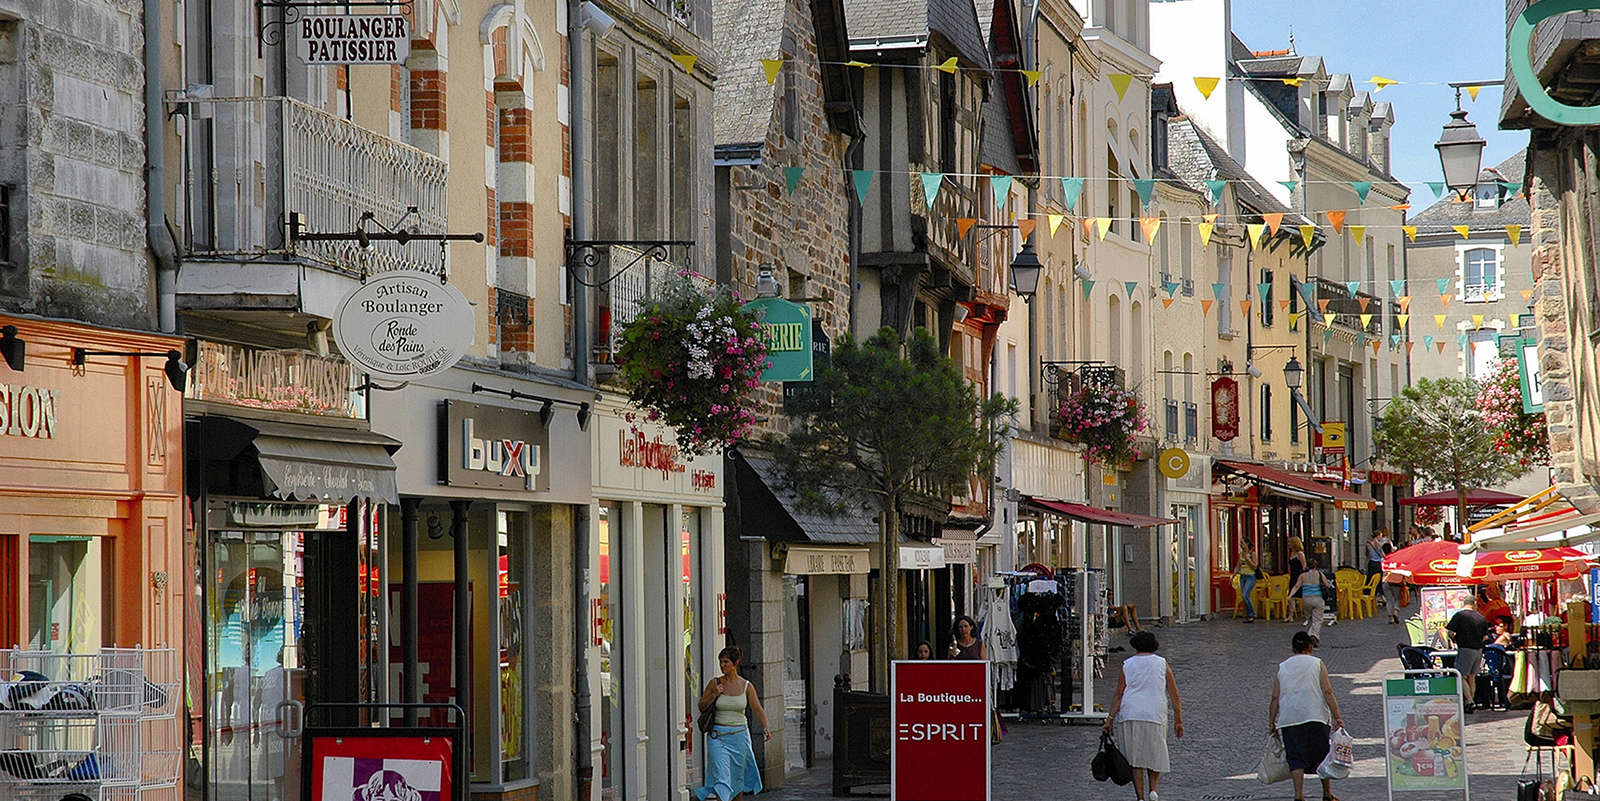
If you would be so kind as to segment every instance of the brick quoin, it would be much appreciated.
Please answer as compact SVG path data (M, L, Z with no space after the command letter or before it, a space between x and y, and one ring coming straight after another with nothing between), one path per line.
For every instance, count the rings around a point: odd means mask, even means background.
M532 130L532 111L526 108L511 108L500 110L500 138L499 161L509 163L533 163Z
M446 115L445 74L438 70L417 70L411 73L412 100L411 126L413 129L446 131Z
M506 202L500 204L499 220L500 232L499 255L510 257L532 257L534 253L532 242L534 211L534 204L523 202Z
M486 198L487 220L485 245L491 248L495 247L499 239L502 235L497 224L499 216L495 188L486 187Z
M398 65L391 65L391 112L400 112L403 108L403 103L405 83L403 68Z
M497 108L494 91L487 91L486 96L485 112L486 126L486 146L492 149L496 147L495 138L496 134Z

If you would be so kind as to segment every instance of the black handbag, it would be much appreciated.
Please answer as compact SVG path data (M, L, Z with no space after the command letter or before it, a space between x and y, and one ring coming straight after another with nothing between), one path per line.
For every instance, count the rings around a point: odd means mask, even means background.
M1545 783L1542 777L1542 755L1539 755L1539 760L1536 764L1536 770L1534 778L1530 779L1526 778L1526 771L1528 759L1526 756L1522 772L1516 784L1516 801L1543 801L1543 791ZM1529 754L1530 757L1540 753L1532 749Z
M714 700L711 705L701 712L697 720L697 727L700 732L709 734L713 731L716 711L716 703Z
M1097 781L1111 781L1120 786L1130 784L1133 778L1133 769L1124 756L1116 746L1110 734L1102 732L1099 750L1091 762L1091 773Z

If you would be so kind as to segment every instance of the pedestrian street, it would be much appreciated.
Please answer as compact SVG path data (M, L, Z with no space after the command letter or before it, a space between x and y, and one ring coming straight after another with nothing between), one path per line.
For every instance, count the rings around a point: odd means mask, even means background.
M1255 780L1255 768L1266 734L1267 711L1277 664L1291 654L1289 642L1298 624L1263 620L1248 626L1240 620L1224 619L1151 629L1176 677L1182 699L1186 737L1170 739L1172 771L1162 776L1158 792L1162 801L1245 801L1249 799L1293 799L1292 785L1286 781L1266 787ZM1381 731L1382 674L1400 667L1395 645L1403 638L1404 627L1388 625L1381 615L1322 628L1322 643L1313 655L1325 660L1347 728L1356 739L1356 764L1351 778L1333 782L1332 791L1342 801L1386 799ZM1098 743L1099 726L1012 721L1003 742L993 747L991 799L1088 801L1133 799L1133 788L1093 781L1089 765ZM1465 753L1472 799L1511 799L1523 764L1522 726L1528 711L1479 711L1467 717ZM831 763L821 763L804 776L761 796L775 801L831 798ZM1109 705L1122 659L1134 653L1120 632L1112 642L1127 649L1113 655L1096 687L1096 698ZM1424 793L1396 794L1407 801L1462 796ZM1308 776L1305 787L1306 799L1321 798L1318 782Z

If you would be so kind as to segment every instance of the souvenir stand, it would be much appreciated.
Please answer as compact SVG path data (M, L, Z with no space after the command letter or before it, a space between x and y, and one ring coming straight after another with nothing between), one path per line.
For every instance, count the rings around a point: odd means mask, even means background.
M1102 673L1108 651L1106 583L1102 569L1055 569L1031 564L1020 572L1003 574L1013 603L1018 657L1011 692L1002 694L1006 718L1064 722L1105 719L1094 700L1094 679Z

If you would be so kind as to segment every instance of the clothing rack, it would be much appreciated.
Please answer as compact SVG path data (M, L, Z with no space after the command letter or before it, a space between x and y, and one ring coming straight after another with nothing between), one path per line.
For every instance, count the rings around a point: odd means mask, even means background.
M1051 569L1033 565L1030 570L996 574L1004 578L1013 601L1019 650L1017 675L1006 716L1021 720L1036 720L1062 723L1100 721L1105 717L1094 701L1094 679L1102 674L1109 649L1106 583L1102 569Z

